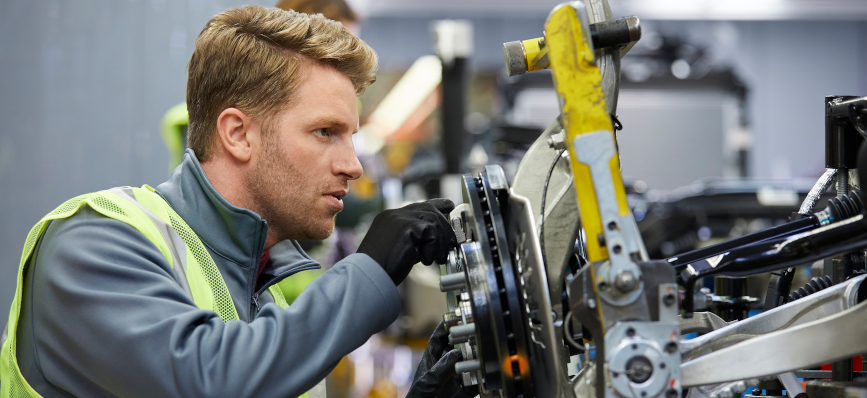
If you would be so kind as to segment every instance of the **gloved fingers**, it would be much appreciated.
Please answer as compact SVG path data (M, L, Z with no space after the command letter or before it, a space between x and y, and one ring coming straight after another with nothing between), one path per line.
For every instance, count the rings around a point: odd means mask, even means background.
M479 390L478 386L469 385L471 386L462 387L461 385L457 392L452 395L452 398L473 398L479 395Z
M441 264L447 263L448 254L451 249L457 247L457 241L455 233L452 227L448 221L440 217L437 224L437 242L439 246L436 261Z
M440 397L444 389L451 390L451 385L455 382L454 377L455 373L454 364L462 359L462 353L458 350L452 350L442 356L435 356L427 349L417 369L408 397L416 398L427 397Z
M437 198L422 202L412 203L402 208L408 210L417 211L432 212L442 217L448 223L449 215L453 209L454 211L455 205L451 200L442 198Z
M449 199L438 198L436 199L432 199L427 202L434 206L441 217L437 217L437 223L442 233L441 236L447 238L444 242L451 248L457 246L457 243L452 226L449 220L449 213L455 208L455 204Z
M409 204L397 210L423 211L426 212L438 212L435 206L427 201L424 202L418 202Z
M463 353L458 349L453 349L442 355L442 356L433 367L430 372L434 375L437 380L445 381L449 378L455 375L455 364L463 360Z
M432 340L440 340L441 338L445 338L445 340L442 340L447 342L447 337L449 333L447 329L444 321L440 321L440 322L434 330L430 338Z
M451 200L443 198L434 198L436 199L431 199L426 202L434 206L447 220L450 213L456 206Z
M447 330L443 321L441 321L432 334L427 345L425 354L429 354L438 360L447 349L449 350L452 348L448 344L448 339L449 333Z
M412 229L412 237L418 253L418 259L425 265L430 265L440 257L439 253L441 250L438 240L438 233L436 224L425 219L425 218L436 217L428 213L420 216L421 220L414 225Z
M436 229L432 237L428 235L424 235L424 239L433 238L428 242L433 248L433 255L430 262L435 261L438 263L443 264L447 262L449 250L457 246L457 242L455 234L451 226L445 218L438 214L431 212L426 212L422 211L417 214L419 219L431 224ZM425 255L421 255L422 258L430 258ZM431 264L427 262L422 262L426 265Z

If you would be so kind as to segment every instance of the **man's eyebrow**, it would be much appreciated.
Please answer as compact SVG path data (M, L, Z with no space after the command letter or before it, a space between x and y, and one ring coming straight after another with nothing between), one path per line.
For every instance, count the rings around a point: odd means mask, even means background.
M323 118L318 118L314 120L312 124L319 125L326 125L340 127L349 129L349 125L338 118L326 117L321 117Z

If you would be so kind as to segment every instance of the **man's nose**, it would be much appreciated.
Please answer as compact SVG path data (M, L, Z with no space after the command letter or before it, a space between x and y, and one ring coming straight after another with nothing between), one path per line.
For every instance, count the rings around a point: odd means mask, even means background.
M347 179L352 180L360 178L363 173L363 169L354 149L354 147L351 140L348 140L334 161L334 175L344 175Z

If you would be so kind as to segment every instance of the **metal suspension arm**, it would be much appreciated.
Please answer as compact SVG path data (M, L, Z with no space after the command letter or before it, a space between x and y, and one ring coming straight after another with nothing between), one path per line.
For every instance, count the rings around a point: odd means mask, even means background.
M690 298L693 293L695 281L700 278L713 275L744 276L786 268L828 257L867 245L867 227L861 214L843 221L786 238L775 239L734 249L725 253L689 264L679 276L686 289L685 295ZM684 317L690 317L693 311L692 300L684 300Z

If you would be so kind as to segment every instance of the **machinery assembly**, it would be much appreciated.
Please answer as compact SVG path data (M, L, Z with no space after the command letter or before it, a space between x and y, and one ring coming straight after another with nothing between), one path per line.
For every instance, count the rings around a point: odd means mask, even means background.
M621 59L640 38L642 29L637 17L614 19L605 0L563 3L550 11L541 38L505 43L503 51L509 76L550 68L562 112L523 156L510 187L502 167L489 164L480 174L462 176L463 202L449 216L460 246L441 267L440 289L445 292L449 311L444 316L450 343L461 350L465 359L454 367L466 386L477 386L481 397L525 398L574 397L731 397L757 385L751 396L838 396L867 393L851 359L867 351L864 273L867 233L861 196L850 176L858 176L859 152L867 132L867 97L836 96L826 98L826 171L788 222L728 241L660 259L650 259L624 187L615 133ZM718 283L736 286L744 277L774 271L766 298L749 297L742 292L710 294L701 284L705 278L716 277ZM791 285L795 266L825 261L826 274L801 287ZM738 314L763 301L765 312L751 317L735 315L720 317L717 313ZM837 195L821 210L816 205L834 181ZM830 372L818 367L831 363Z

